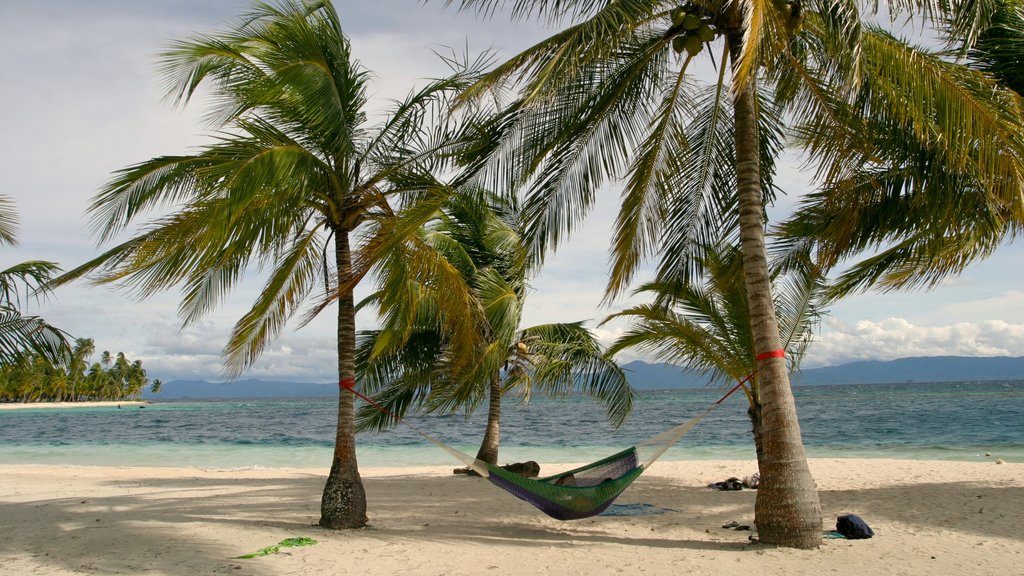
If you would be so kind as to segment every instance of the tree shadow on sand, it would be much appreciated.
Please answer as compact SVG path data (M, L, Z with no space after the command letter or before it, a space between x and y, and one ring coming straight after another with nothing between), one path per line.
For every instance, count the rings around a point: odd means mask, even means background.
M116 495L65 497L3 504L0 525L5 537L0 542L1 567L42 566L58 571L105 573L156 571L172 575L236 573L241 562L246 574L274 574L277 570L257 561L242 561L235 558L288 537L307 536L319 540L327 553L342 555L355 543L371 547L382 542L418 541L530 548L610 544L646 548L670 548L743 553L760 547L747 542L747 533L721 529L724 521L752 521L754 491L717 492L660 478L642 478L620 498L621 502L643 502L674 510L661 516L599 517L573 522L557 522L480 479L412 475L366 478L371 528L357 531L333 532L316 527L323 478L315 474L246 479L241 471L238 478L170 477L108 482L118 488ZM1024 502L1024 487L958 483L922 483L866 489L821 491L827 529L833 514L853 512L890 530L948 531L983 537L1004 537L1016 530L1021 505L1007 503ZM132 549L125 558L106 553L114 544Z
M0 555L13 567L20 561L66 571L107 574L152 571L172 575L236 573L241 561L234 558L280 541L283 537L305 535L316 530L310 525L317 520L322 477L296 477L263 479L227 478L185 478L145 479L109 482L120 487L118 494L98 497L88 495L3 504L0 525L5 537L0 540ZM245 533L246 538L229 542L215 536L218 529L232 525L232 537ZM275 574L271 570L250 561L245 566L245 574ZM111 554L113 546L130 549L128 554Z

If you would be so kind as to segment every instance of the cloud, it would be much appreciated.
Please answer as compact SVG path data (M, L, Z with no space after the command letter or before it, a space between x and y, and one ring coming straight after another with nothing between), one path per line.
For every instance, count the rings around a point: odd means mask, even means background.
M808 367L835 365L858 360L886 360L914 356L1024 356L1024 323L1012 323L1001 320L987 320L976 322L958 322L950 324L927 326L916 325L903 318L891 317L880 321L861 320L851 326L837 320L826 320L824 334L809 347L804 365Z
M944 304L942 308L943 314L949 317L969 319L986 318L997 318L1011 322L1024 322L1024 291L1016 290L1010 290L1003 292L985 297L985 296ZM969 286L975 285L969 280L963 283Z

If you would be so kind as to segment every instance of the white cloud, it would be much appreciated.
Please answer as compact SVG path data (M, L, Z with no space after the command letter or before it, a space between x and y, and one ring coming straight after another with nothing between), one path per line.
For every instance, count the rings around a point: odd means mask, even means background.
M997 318L1011 322L1024 322L1024 291L1016 290L1010 290L989 296L983 296L949 303L942 305L942 311L945 316L964 319ZM974 282L965 282L966 286L974 286Z
M837 320L827 320L821 337L814 342L808 350L805 367L840 364L857 360L888 360L911 356L1024 356L1024 323L1013 324L1002 320L990 320L927 326L916 325L902 318L891 317L880 321L862 320L851 326Z

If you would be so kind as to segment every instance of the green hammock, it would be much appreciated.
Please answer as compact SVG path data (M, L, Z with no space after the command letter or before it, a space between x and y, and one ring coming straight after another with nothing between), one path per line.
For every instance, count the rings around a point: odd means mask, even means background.
M643 472L643 467L638 465L636 448L630 448L597 462L550 477L535 479L528 478L494 465L488 465L489 479L492 483L536 507L553 518L564 520L580 519L600 514Z
M717 403L697 417L632 447L587 465L544 478L528 478L508 471L498 466L482 462L464 453L446 446L442 447L490 480L492 484L533 505L546 514L560 520L573 520L595 516L607 509L620 494L661 456L674 445L715 407ZM639 455L640 449L650 453L641 461ZM434 444L442 444L428 437Z

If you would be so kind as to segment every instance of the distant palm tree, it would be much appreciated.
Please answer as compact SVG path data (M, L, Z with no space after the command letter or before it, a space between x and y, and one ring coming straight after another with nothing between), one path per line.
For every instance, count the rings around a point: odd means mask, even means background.
M85 382L84 396L87 398L98 398L103 397L110 392L111 384L110 386L111 378L109 372L98 362L93 362L89 367Z
M84 381L89 366L88 361L95 352L95 345L93 339L78 338L75 342L71 356L71 360L68 367L68 373L71 384L70 400L73 401L77 400L80 390L80 386Z
M513 393L526 401L535 393L560 396L577 391L606 402L609 419L618 426L631 411L633 392L622 370L604 353L595 336L579 322L520 327L535 259L528 256L529 245L520 238L521 215L514 201L484 192L465 191L451 197L440 211L405 246L382 261L378 271L382 288L369 300L380 305L385 324L381 330L362 332L356 371L367 390L374 391L390 415L371 406L363 406L356 421L361 429L383 429L411 409L422 408L429 412L472 411L486 401L488 405L487 425L476 459L496 465L498 458L502 398ZM445 333L446 318L438 302L464 290L474 295L460 315L475 319L480 353L470 365L460 365L457 360L465 353ZM423 270L451 269L455 274L419 273L410 264L422 259L428 251L436 264Z
M427 171L444 167L431 153L458 140L438 118L450 93L465 86L468 73L433 81L395 106L379 125L369 124L366 90L368 73L354 58L335 9L329 1L282 0L274 3L255 3L250 12L230 30L175 43L163 56L161 70L170 85L169 97L186 103L204 86L216 105L208 118L217 131L212 142L191 155L159 157L118 171L89 207L100 241L108 241L149 211L172 205L175 211L144 224L138 234L64 276L65 281L93 272L96 282L123 282L145 296L180 285L184 289L179 311L184 324L195 322L213 309L253 266L266 272L266 284L248 312L236 324L224 351L227 372L234 377L249 367L291 318L312 298L306 321L337 299L338 381L354 378L355 310L352 290L366 270L352 265L360 250L361 231L376 219L389 217L400 195L434 184ZM340 394L334 455L321 502L320 525L330 528L358 528L367 522L365 496L356 461L353 396Z

